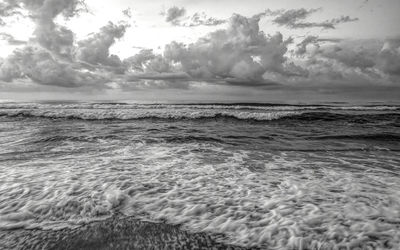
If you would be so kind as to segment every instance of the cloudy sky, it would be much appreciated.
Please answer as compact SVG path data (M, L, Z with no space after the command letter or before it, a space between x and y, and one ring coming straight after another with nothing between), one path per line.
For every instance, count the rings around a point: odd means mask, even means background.
M16 100L51 99L173 101L279 101L283 102L332 101L400 101L400 0L246 0L168 0L116 0L110 1L88 0L0 0L0 99Z

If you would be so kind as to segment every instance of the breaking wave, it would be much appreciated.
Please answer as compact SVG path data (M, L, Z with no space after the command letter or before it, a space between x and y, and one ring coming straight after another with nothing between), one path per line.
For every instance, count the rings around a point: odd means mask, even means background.
M37 103L0 103L0 109L132 109L184 109L203 110L207 109L226 110L248 110L281 111L292 111L311 110L320 111L324 110L349 111L396 111L400 110L400 106L396 105L376 105L344 106L322 105L292 105L284 104L262 103L230 103L226 104L222 103L184 104L162 104L154 103L150 104L130 103Z
M87 109L83 110L67 109L60 110L56 109L46 110L41 110L37 109L27 110L9 109L11 110L0 110L0 116L15 117L26 117L53 118L55 119L60 118L71 119L94 120L125 120L148 119L158 119L177 120L184 119L191 120L206 119L231 118L241 120L249 120L266 121L275 120L280 118L299 114L300 113L295 111L273 112L254 112L232 111L225 111L207 110L203 111L183 110L121 110L114 109L100 110L95 109L91 110Z
M338 121L340 120L357 123L387 121L391 121L397 124L400 123L400 113L394 112L386 113L360 113L362 114L331 112L305 111L261 111L223 110L213 109L205 110L181 109L137 109L133 110L121 109L57 109L0 109L0 117L40 118L59 119L99 120L134 120L149 119L172 120L193 120L228 119L247 121L269 121L278 120L317 121Z

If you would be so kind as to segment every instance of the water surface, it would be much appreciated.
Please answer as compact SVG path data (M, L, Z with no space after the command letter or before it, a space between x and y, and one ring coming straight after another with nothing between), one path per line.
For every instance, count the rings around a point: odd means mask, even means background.
M182 230L214 236L218 241L248 247L266 247L270 249L335 249L342 247L368 249L400 249L400 107L393 105L374 105L354 106L346 104L324 105L228 104L178 104L90 103L0 103L0 229L4 231L16 229L61 230L78 228L92 221L105 220L118 214L143 221L162 222L168 225L179 225Z

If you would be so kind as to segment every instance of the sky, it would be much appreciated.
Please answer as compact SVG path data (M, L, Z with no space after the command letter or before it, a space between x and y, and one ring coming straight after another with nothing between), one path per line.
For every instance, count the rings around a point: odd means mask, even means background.
M400 14L400 1L396 0L216 0L175 0L171 1L153 0L116 0L110 1L86 0L0 0L0 100L86 100L179 101L291 102L380 101L386 102L400 101Z

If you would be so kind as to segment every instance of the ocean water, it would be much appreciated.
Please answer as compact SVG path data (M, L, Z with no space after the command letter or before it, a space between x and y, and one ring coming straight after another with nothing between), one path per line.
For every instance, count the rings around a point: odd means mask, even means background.
M46 102L21 103L4 102L0 104L0 230L31 229L56 231L67 228L78 228L92 221L103 221L116 215L146 221L177 225L183 230L195 233L206 233L221 242L246 247L256 247L273 249L400 249L400 105L371 105L357 106L346 104L305 105L263 104L149 104L122 103Z

